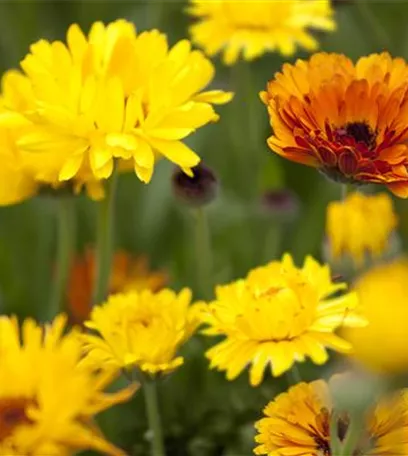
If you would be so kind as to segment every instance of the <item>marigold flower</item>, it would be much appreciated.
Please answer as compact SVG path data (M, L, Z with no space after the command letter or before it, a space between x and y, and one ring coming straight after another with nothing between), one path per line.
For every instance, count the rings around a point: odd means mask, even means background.
M100 334L88 334L83 336L86 350L88 354L87 362L95 366L104 365L119 369L131 369L136 368L150 375L170 373L183 363L183 357L177 355L178 348L193 334L199 323L200 304L190 306L191 292L187 287L177 294L169 289L164 289L156 293L146 289L139 292L134 291L110 296L106 303L93 308L90 319L84 325Z
M325 381L320 380L309 383L300 383L292 387L285 393L279 395L265 407L264 412L266 416L255 424L258 434L255 439L259 444L253 452L258 455L279 456L283 455L302 456L332 456L330 445L330 424L333 411L333 406L329 386ZM406 434L408 430L408 403L406 390L402 390L388 397L383 398L367 412L363 425L361 438L357 444L357 450L354 454L391 456L408 454ZM350 419L347 413L341 412L339 416L337 427L339 440L344 441L349 425Z
M48 165L58 166L58 156L53 149L46 154L41 155L42 160L38 159L38 155L23 150L17 146L18 141L26 134L31 134L33 125L29 118L35 112L36 106L32 85L28 78L16 70L10 70L4 74L1 81L0 110L0 139L1 153L3 166L0 172L2 179L2 187L0 187L0 205L15 204L31 197L40 192L48 192L67 191L71 193L78 193L85 184L89 194L95 199L99 199L104 195L101 183L93 177L89 170L83 169L71 180L64 182L54 179L53 174L49 172ZM27 118L22 114L27 113Z
M348 195L345 201L336 201L329 203L327 209L326 232L328 237L330 252L334 259L338 259L344 255L350 255L358 267L362 265L367 255L376 258L381 257L385 252L391 235L397 225L398 219L393 209L392 199L386 194L366 195L356 192Z
M342 334L354 347L353 357L368 368L377 372L390 373L400 373L408 370L408 353L406 348L408 343L408 334L406 328L406 323L408 319L407 292L408 274L408 258L402 258L387 264L380 265L372 269L358 279L354 287L361 303L361 311L369 323L366 328L354 329L350 328L344 329Z
M83 357L83 349L77 334L73 332L63 335L66 317L58 316L52 324L46 326L45 331L31 319L25 320L20 332L16 318L2 316L0 320L0 355L1 359L0 380L0 454L13 456L30 455L35 456L52 455L57 456L74 454L80 450L91 449L110 455L124 455L124 453L105 440L93 421L93 416L115 404L128 400L135 390L134 385L116 393L107 393L103 391L112 379L111 373L100 367L96 370L78 364Z
M22 157L15 145L16 136L24 128L25 122L17 122L13 115L10 116L6 106L12 107L17 110L20 109L29 109L31 102L30 92L25 78L15 71L9 71L4 74L1 79L0 115L3 119L3 123L0 127L0 155L2 164L0 172L0 205L6 205L18 203L34 195L37 188L34 178L24 167Z
M269 147L278 154L290 160L317 168L333 179L344 182L385 184L393 193L401 197L408 197L408 158L407 150L408 128L405 121L408 105L408 66L402 58L393 59L388 53L374 54L359 59L355 65L343 55L319 53L312 56L309 61L298 60L294 65L284 64L283 69L267 86L267 91L261 93L261 99L267 106L274 133L268 140Z
M191 168L197 165L201 159L181 141L201 126L218 119L211 104L227 103L233 95L218 90L202 91L214 77L214 67L201 51L192 51L188 40L182 40L170 49L164 34L154 30L136 35L134 25L122 19L105 26L99 22L94 23L87 38L75 23L67 31L67 44L41 40L31 46L30 53L22 60L21 65L34 96L34 109L21 109L17 113L31 124L17 139L18 149L31 154L31 160L37 164L38 177L52 184L78 179L84 181L105 179L111 175L116 158L121 169L133 168L142 182L150 182L156 160L166 157L189 173ZM15 111L11 106L2 122L6 122Z
M158 291L166 285L168 278L166 273L162 271L154 271L150 270L147 256L141 256L133 257L124 251L116 251L113 256L109 289L109 294L131 291L140 291L144 289L148 289L152 291ZM83 255L76 258L72 265L70 275L68 281L67 296L69 311L70 315L74 322L81 323L89 318L92 307L91 299L96 270L95 258L94 253L91 249L87 249Z
M189 28L193 41L205 50L208 55L213 56L222 51L224 64L233 65L238 59L242 50L244 60L252 60L267 52L276 51L285 56L293 55L298 45L310 51L315 50L318 46L317 41L309 31L310 27L319 30L333 31L335 27L331 5L329 0L290 0L248 1L220 0L216 1L200 0L190 0L189 13L199 20Z
M324 364L329 358L325 347L344 353L351 351L351 344L334 334L335 330L342 326L360 326L366 322L355 313L358 303L356 293L348 293L338 297L331 297L335 293L346 288L346 284L332 282L328 266L322 266L310 257L306 258L303 268L299 269L294 264L290 255L286 254L281 262L274 261L265 266L254 269L244 279L216 288L216 300L210 303L202 319L210 326L204 332L208 335L224 335L225 339L210 349L206 355L211 361L211 367L226 371L227 379L231 380L237 377L248 364L252 364L250 371L250 382L254 387L262 381L265 368L270 363L272 376L278 376L289 370L296 361L301 362L308 356L316 364Z

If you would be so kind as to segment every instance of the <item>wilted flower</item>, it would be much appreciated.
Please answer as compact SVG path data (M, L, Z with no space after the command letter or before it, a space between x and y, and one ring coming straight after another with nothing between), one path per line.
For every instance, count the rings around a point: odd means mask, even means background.
M361 266L366 258L380 258L387 249L390 237L397 225L398 220L393 208L392 199L385 193L373 195L367 195L357 192L348 195L345 201L336 201L329 203L327 210L326 231L328 239L330 254L335 259L339 259L343 256L350 256L358 266Z
M258 434L255 438L258 445L253 452L258 455L279 456L283 455L300 456L335 456L330 447L331 433L330 435L332 414L337 412L333 407L329 386L325 381L320 380L310 383L300 383L292 387L285 393L279 395L265 407L264 412L266 416L255 424ZM377 455L386 456L405 455L408 451L408 445L406 437L408 430L408 398L407 391L403 390L382 399L367 411L362 427L360 439L356 442L355 455ZM343 443L350 425L350 416L346 413L338 413L337 424L337 438Z
M252 60L267 52L275 51L287 56L294 54L298 46L310 51L316 50L318 43L308 29L314 29L331 31L335 29L335 23L332 18L333 14L329 0L271 0L267 1L249 0L238 1L230 0L207 1L203 0L190 0L189 14L197 18L197 22L189 28L193 41L203 48L208 55L212 56L223 51L223 59L225 64L232 65L238 60L241 50L245 60Z
M190 305L191 293L190 289L184 289L178 294L169 289L164 289L156 293L148 290L111 295L106 303L93 308L90 319L85 325L99 334L84 334L85 349L88 354L87 362L95 366L107 366L117 369L125 369L131 371L136 368L147 374L153 375L171 372L183 363L183 358L177 354L178 349L195 331L199 323L199 305Z
M144 289L148 289L152 291L158 291L166 285L168 277L163 271L152 271L149 267L148 258L144 256L133 257L124 251L116 251L113 256L108 294L131 291L140 291ZM92 292L94 284L96 269L95 256L92 250L88 248L82 256L78 256L74 261L71 268L71 272L68 280L67 295L69 313L74 322L81 323L89 318L92 307Z
M36 456L66 456L76 454L79 450L92 449L108 455L124 455L124 453L106 441L93 421L93 416L117 403L128 400L136 389L132 386L116 393L107 393L103 391L112 380L111 371L106 370L102 364L96 370L79 364L83 356L82 346L75 331L64 335L65 319L61 315L43 329L32 320L25 320L20 331L16 319L3 316L0 320L0 354L1 358L0 381L0 454L11 456L31 455Z
M408 197L408 144L408 128L405 121L408 104L408 66L402 58L392 59L388 53L370 55L359 59L355 65L343 55L320 53L313 55L309 61L298 60L294 65L285 64L281 73L268 83L267 91L261 93L261 98L267 106L274 133L267 141L271 149L287 159L318 168L331 178L343 182L384 184L399 197Z
M364 328L346 328L342 334L354 347L353 356L366 367L377 372L390 373L399 373L408 371L408 352L406 348L408 343L408 334L406 326L408 319L407 293L408 273L408 259L404 258L386 264L377 266L359 278L354 287L359 297L361 305L361 311L369 324Z
M227 285L216 287L216 300L209 304L207 311L203 313L203 321L209 325L205 330L206 335L222 335L226 338L206 352L211 362L211 367L226 371L227 379L231 380L237 377L248 364L252 364L250 371L250 382L254 387L262 381L265 368L270 364L272 376L278 376L289 370L295 362L302 362L308 357L317 364L324 364L328 358L326 347L342 352L349 352L352 345L333 333L341 326L357 326L364 325L365 321L355 313L358 303L355 293L349 293L333 298L334 293L346 289L346 283L332 283L329 268L308 257L301 269L295 266L290 255L286 254L281 262L275 261L251 271L246 278Z
M213 171L208 167L201 163L192 169L192 176L189 176L180 170L176 169L172 177L172 185L174 194L183 202L189 205L196 207L202 206L209 203L215 198L218 188L218 184L217 179Z
M16 147L28 157L35 179L53 185L72 180L77 181L77 191L85 182L92 197L101 197L102 188L93 184L111 175L117 158L120 169L134 169L140 180L147 183L151 179L155 163L162 156L180 166L187 174L201 159L181 141L200 126L219 119L211 104L228 102L233 95L218 90L202 91L214 78L214 67L201 51L192 51L188 40L182 40L169 49L166 36L154 29L137 35L132 23L120 19L105 26L100 22L94 23L87 38L75 23L67 31L67 44L41 40L31 46L30 53L20 62L24 73L20 75L26 90L18 96L30 98L31 106L4 105L5 112L0 117L0 125L27 124L15 139Z

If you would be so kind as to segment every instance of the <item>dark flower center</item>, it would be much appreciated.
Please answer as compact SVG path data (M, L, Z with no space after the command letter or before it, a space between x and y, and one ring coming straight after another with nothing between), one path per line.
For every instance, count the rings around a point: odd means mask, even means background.
M354 139L356 143L361 143L365 145L369 150L375 146L376 134L369 125L365 122L350 122L343 127L336 130L336 135L340 140L345 137L350 137Z
M26 416L26 408L34 401L24 398L0 398L0 442L4 441L8 437L12 434L17 427L24 424L29 424L33 422Z

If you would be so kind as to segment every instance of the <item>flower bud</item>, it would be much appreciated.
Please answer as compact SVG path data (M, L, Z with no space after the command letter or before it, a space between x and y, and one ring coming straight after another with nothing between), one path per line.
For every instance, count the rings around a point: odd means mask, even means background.
M200 163L195 167L191 169L193 174L192 178L180 169L176 169L172 177L172 181L173 191L176 197L185 204L196 207L204 206L212 201L216 196L218 188L218 182L216 177L212 170L204 164Z
M278 189L274 190L269 190L263 193L260 203L262 212L266 215L270 216L284 222L289 222L294 220L299 213L300 207L300 202L298 196L292 191L288 189Z

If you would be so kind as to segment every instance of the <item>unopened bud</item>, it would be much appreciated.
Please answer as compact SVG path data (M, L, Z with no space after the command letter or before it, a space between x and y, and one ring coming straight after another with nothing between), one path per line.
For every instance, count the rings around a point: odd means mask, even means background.
M293 221L299 213L300 205L299 199L295 193L288 189L279 189L275 190L267 190L261 197L261 209L264 214L285 222Z
M172 181L173 191L177 198L186 204L196 207L205 205L211 202L216 196L218 188L218 182L216 177L212 170L204 164L201 163L192 169L193 177L189 176L180 169L176 169L172 177Z

